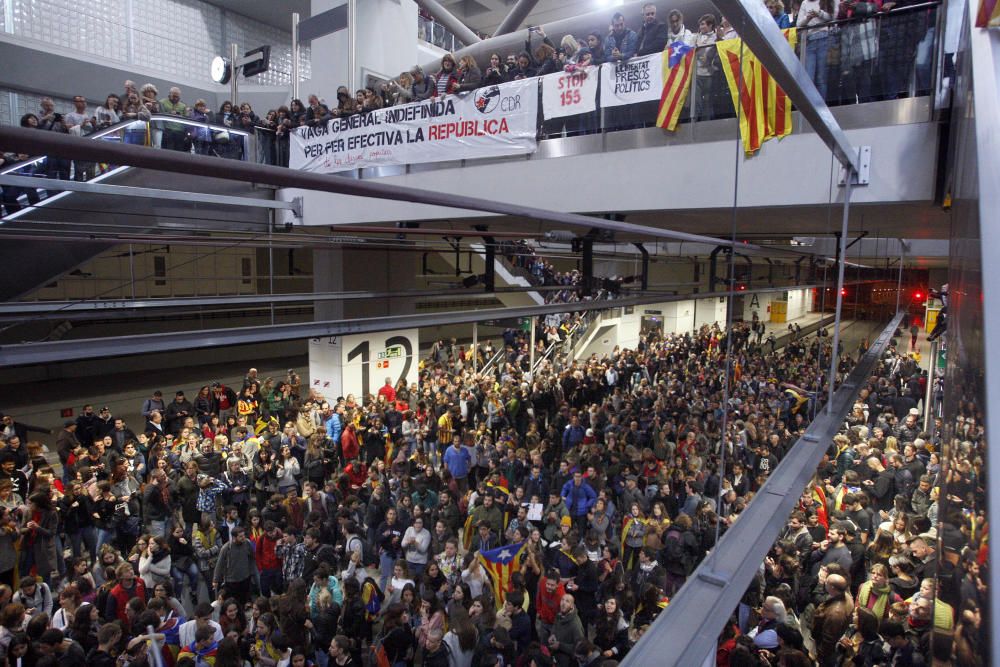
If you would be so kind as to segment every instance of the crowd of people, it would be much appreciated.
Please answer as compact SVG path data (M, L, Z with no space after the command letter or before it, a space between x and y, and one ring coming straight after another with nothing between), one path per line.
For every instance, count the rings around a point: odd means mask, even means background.
M151 651L177 667L320 665L613 665L621 661L803 433L823 394L828 337L797 337L780 350L759 345L748 325L736 324L729 334L712 325L682 336L651 333L636 348L576 361L565 357L528 377L528 336L511 332L503 338L503 363L490 375L473 372L470 356L490 353L439 340L421 362L419 384L387 381L373 396L322 396L293 372L275 381L250 370L238 388L214 382L167 400L157 390L141 406L143 423L134 425L90 405L60 430L54 447L60 466L50 466L31 426L5 414L0 432L0 658L12 665L155 665ZM981 620L986 562L977 545L985 542L980 521L982 422L966 407L949 468L942 467L941 420L926 434L918 423L923 376L903 347L884 356L780 538L720 639L718 665L857 665L984 664ZM518 566L498 596L482 554L511 546ZM838 372L848 373L854 360L843 353Z
M698 48L696 67L696 114L705 120L733 114L728 87L712 43L738 36L727 20L708 13L699 17L694 30L686 27L684 15L677 9L669 11L666 22L658 19L655 5L644 5L642 25L633 30L619 12L614 15L609 30L580 35L564 34L557 45L540 27L529 28L524 49L516 53L491 53L488 63L479 63L471 54L457 58L447 53L433 73L416 66L387 82L352 91L341 85L331 102L316 94L259 114L247 102L237 105L225 100L216 112L201 99L185 103L180 89L172 86L163 98L154 84L126 81L122 94L112 93L93 111L84 96L73 97L73 110L57 111L51 98L43 98L39 112L22 115L21 126L84 136L127 120L147 120L154 114L177 115L195 123L161 122L127 128L121 134L125 142L231 158L247 157L263 163L289 166L290 133L297 127L322 125L328 121L401 104L470 91L487 86L657 53L676 41ZM891 9L900 9L919 1L804 0L788 7L780 0L768 0L767 5L779 27L798 26L802 31L810 74L825 98L832 103L850 103L893 98L906 91L911 65L916 70L919 90L928 90L933 38L933 9L903 14L879 29L866 18ZM100 172L101 166L51 158L43 164L28 168L24 173L85 180ZM657 114L656 103L614 109L606 121L613 130L653 124ZM541 131L589 133L599 128L596 112L545 123ZM19 197L26 196L32 205L39 200L35 189L4 187L2 203L8 214L20 210ZM225 127L250 133L256 136L256 156L246 156L251 145ZM29 155L2 153L0 167L28 159ZM857 19L845 26L836 21Z

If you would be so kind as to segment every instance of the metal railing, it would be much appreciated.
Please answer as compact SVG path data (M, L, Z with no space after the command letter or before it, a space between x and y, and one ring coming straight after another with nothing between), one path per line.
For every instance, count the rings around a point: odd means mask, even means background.
M100 129L85 137L92 140L142 145L154 148L193 152L249 162L254 153L253 134L247 131L210 123L199 122L185 117L157 114L146 120L128 120ZM4 186L4 202L8 215L16 212L25 198L30 206L54 199L45 190L44 179L100 182L123 168L111 164L74 161L46 156L30 156L23 160L1 169L0 175L32 176L41 179L38 188ZM60 197L68 193L64 192L54 196Z
M501 342L493 356L490 357L479 371L481 375L499 375L500 362L504 357L506 350L505 345Z
M417 33L417 37L421 40L452 53L466 46L463 42L443 25L434 21L431 17L418 16Z
M836 106L931 93L941 77L940 57L939 2L926 3L837 21L798 31L798 49L804 64L821 89L828 104ZM288 140L277 137L272 129L255 126L249 131L179 117L155 115L150 121L125 122L89 136L160 147L180 149L269 164L287 165ZM541 79L538 79L539 115L537 122L539 139L620 131L655 126L658 110L656 101L608 108L601 107L599 90L597 109L589 114L546 120L541 117ZM697 48L696 62L707 66L708 75L692 75L687 104L681 109L680 124L735 117L730 91L717 62L714 44ZM427 18L420 18L421 33L453 50L462 46L442 26ZM63 164L57 162L31 174L67 177ZM168 131L176 125L184 126L179 132ZM170 137L170 146L163 145L163 138ZM814 64L822 57L825 67ZM46 158L32 158L33 164Z

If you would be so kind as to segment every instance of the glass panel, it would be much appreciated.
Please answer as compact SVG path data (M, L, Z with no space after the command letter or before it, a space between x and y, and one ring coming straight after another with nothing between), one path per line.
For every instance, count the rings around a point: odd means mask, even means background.
M155 116L149 121L135 121L118 124L90 135L91 140L105 141L169 149L245 161L256 159L254 144L251 140L252 134L223 126L197 123L188 119L162 116ZM0 173L49 179L71 179L81 181L100 180L115 171L118 166L106 163L94 163L25 155L22 161L0 169ZM21 211L24 205L34 205L58 194L56 190L50 193L41 185L37 188L3 186L4 216Z

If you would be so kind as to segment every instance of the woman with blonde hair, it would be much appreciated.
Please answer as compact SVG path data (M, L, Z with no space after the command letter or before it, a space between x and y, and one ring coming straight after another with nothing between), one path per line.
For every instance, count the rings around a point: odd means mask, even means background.
M576 56L580 48L580 44L578 41L573 35L567 34L561 39L560 46L563 63L571 62L575 62Z
M458 68L458 79L459 83L454 92L465 92L474 90L480 87L482 82L482 76L481 71L472 55L463 55L459 61Z

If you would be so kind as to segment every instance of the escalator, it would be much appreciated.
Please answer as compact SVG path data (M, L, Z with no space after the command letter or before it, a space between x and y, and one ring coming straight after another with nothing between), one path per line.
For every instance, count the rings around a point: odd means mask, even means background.
M4 191L4 207L0 214L0 233L5 261L5 278L0 283L0 300L23 298L116 245L107 234L145 234L173 231L261 230L269 223L267 210L260 208L242 208L191 199L190 193L237 196L242 198L273 199L273 192L223 178L206 178L105 164L74 163L37 156L0 169L0 179L17 176L15 185L0 183ZM127 121L96 132L87 138L96 141L122 142L159 148L165 131L176 131L198 139L195 146L208 154L244 161L256 158L252 133L212 124L198 123L184 118L155 115L148 121ZM165 196L131 196L126 192L112 194L98 191L103 184L168 191ZM58 180L67 178L75 181L73 191L60 191ZM98 238L81 237L81 232L102 233Z

